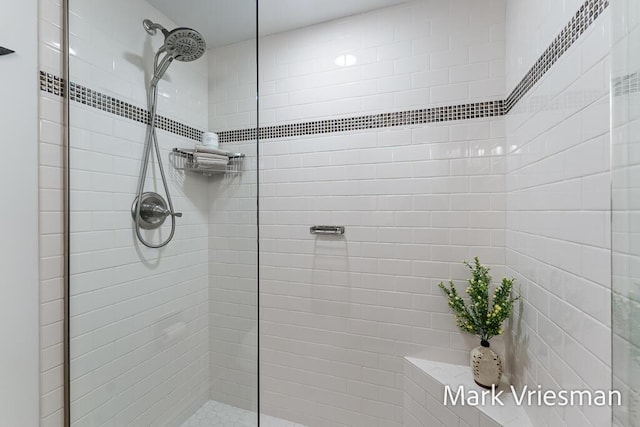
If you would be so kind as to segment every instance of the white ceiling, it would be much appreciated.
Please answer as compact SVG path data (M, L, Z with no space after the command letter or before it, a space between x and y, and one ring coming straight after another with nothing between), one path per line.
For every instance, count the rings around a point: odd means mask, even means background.
M193 28L201 32L206 39L208 47L221 46L255 37L255 25L256 21L255 10L256 0L148 0L153 5L179 25ZM392 5L405 2L408 0L259 0L259 27L261 36L277 33Z

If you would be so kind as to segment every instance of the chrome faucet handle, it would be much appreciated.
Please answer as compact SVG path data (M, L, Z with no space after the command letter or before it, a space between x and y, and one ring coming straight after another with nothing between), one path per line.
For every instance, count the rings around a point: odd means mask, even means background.
M172 213L168 208L165 208L161 206L152 204L144 204L143 203L142 208L157 215L162 215L166 217L171 216L178 217L182 217L183 214L180 212L176 212Z
M173 212L173 213L167 208L156 208L156 211L165 216L166 217L172 216L175 217L182 217L183 214L180 212Z

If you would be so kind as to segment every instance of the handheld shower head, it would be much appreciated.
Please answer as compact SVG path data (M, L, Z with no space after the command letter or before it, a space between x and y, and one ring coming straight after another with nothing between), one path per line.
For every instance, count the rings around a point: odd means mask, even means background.
M164 45L168 54L172 56L177 60L185 62L190 62L198 59L206 52L206 42L200 33L190 28L182 27L181 28L177 28L165 34L165 41Z
M136 235L142 244L151 248L161 248L170 242L176 230L176 218L183 215L175 212L164 171L161 154L156 134L157 112L158 83L174 59L186 62L194 61L202 56L206 50L206 42L200 33L190 28L177 28L171 31L167 30L161 25L145 19L142 26L149 35L155 35L159 29L165 37L164 43L155 54L153 74L147 92L149 115L148 129L145 141L142 167L138 185L138 194L133 206L132 211ZM152 150L156 153L157 162L167 199L167 204L160 195L153 193L158 206L151 206L151 214L162 217L151 224L148 220L149 212L148 206L144 205L144 195L149 195L149 192L144 193L144 188L150 157ZM160 227L168 215L172 221L170 235L160 243L150 243L141 233L142 228L155 228Z
M200 58L206 52L206 43L203 36L197 31L193 29L184 27L180 27L170 31L166 30L162 25L155 23L148 19L143 20L143 26L146 32L151 35L155 35L159 29L163 34L166 40L159 51L165 51L174 59L185 62L190 62Z

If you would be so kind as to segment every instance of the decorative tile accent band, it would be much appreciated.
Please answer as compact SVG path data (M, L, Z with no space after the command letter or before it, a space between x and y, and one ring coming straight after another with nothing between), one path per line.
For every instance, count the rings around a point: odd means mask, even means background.
M609 6L609 0L587 0L539 58L507 98L505 102L505 114L507 114L559 59L587 29L603 12Z
M440 122L499 116L504 115L503 100L492 101L421 109L415 110L350 117L263 127L259 128L259 136L260 140L267 139L359 130ZM219 132L220 143L250 140L255 138L255 129L244 129L240 130L224 131Z
M147 110L134 105L71 82L69 85L69 97L71 101L75 101L88 106L145 124L149 124L150 115ZM200 142L202 131L195 128L160 115L157 115L157 128ZM66 88L65 80L55 75L40 71L40 90L60 96L64 96Z
M428 108L422 109L316 121L263 127L259 129L259 139L266 139L358 130L469 119L500 116L504 114L503 100ZM74 101L145 124L149 124L149 112L139 107L71 82L69 86L69 99ZM158 128L198 141L203 131L158 115ZM40 90L60 96L64 96L66 85L63 78L41 71L40 76ZM256 128L243 129L219 132L220 143L251 140L255 138Z
M399 126L499 116L508 114L512 109L602 13L609 5L609 0L587 0L563 29L505 100L499 100L388 113L270 126L259 128L258 135L261 140L267 139ZM136 121L149 124L149 111L74 83L69 84L69 96L71 100ZM203 131L159 115L157 128L198 141ZM40 90L60 96L64 96L65 84L62 78L40 71ZM219 132L220 143L245 141L255 139L256 128L242 129ZM638 90L639 77L637 73L613 80L614 95L627 93Z

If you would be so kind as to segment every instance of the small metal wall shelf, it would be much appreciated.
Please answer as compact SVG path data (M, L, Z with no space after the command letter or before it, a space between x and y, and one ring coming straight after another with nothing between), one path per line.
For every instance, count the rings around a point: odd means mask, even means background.
M9 54L14 53L16 53L13 50L0 46L0 56Z
M195 149L173 148L171 158L171 162L175 169L200 173L209 176L213 174L234 174L241 173L243 169L244 160L246 156L242 153L234 153L228 152L227 156L229 159L227 163L215 164L216 165L198 163Z
M339 236L344 235L345 231L345 227L343 226L316 225L310 227L310 233L320 235L334 235Z

